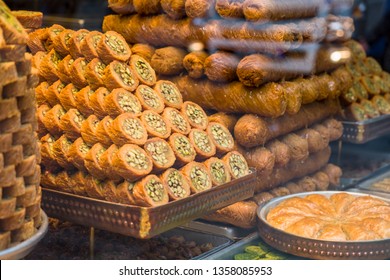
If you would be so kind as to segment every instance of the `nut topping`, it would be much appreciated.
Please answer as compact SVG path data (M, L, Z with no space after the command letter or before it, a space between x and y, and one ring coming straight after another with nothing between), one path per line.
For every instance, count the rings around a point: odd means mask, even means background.
M145 119L148 125L152 128L157 132L164 134L167 132L167 126L163 119L160 115L151 113L145 115Z
M176 149L181 155L186 156L193 156L195 153L195 151L188 138L184 137L176 137L174 142Z
M191 169L190 176L191 181L193 185L194 185L196 189L201 191L207 189L207 188L210 184L210 179L208 174L198 166L195 166L195 167Z
M181 198L186 197L187 193L186 189L183 188L183 176L178 170L174 170L168 175L167 180L167 182L170 189L174 194L176 197L180 197Z
M141 139L143 136L143 129L139 120L137 119L126 119L123 124L123 128L125 132L133 138L136 139Z
M164 195L164 187L162 183L154 179L152 179L148 181L145 187L148 195L154 202L158 202L162 200Z
M206 133L202 131L195 131L194 134L194 139L195 143L199 148L201 150L207 153L211 152L212 149L211 146L210 140L207 134L208 133Z
M135 150L129 150L126 155L126 160L129 165L134 168L141 170L146 170L148 167L147 162L147 158L146 154L139 152L141 151Z

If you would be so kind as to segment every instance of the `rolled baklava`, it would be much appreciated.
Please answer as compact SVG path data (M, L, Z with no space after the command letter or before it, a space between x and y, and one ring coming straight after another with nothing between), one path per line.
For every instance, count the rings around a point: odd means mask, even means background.
M234 149L234 139L232 135L228 129L226 127L219 123L215 122L210 122L206 130L216 148L216 153L221 155L231 151Z
M190 101L187 101L183 103L181 110L181 111L183 115L193 128L204 130L207 128L208 123L208 119L207 115L203 109L199 105L195 103Z
M113 120L110 116L106 116L99 122L96 128L96 137L101 144L106 147L109 147L112 143L112 141L110 137L109 136L109 128L111 125L113 121Z
M91 31L85 36L84 40L82 40L80 44L80 48L81 52L86 59L87 61L91 61L92 59L100 57L97 51L97 46L103 35L101 32L97 31Z
M61 91L58 97L61 104L65 110L70 110L68 109L76 108L76 102L75 97L78 91L78 89L71 83L67 85L61 90Z
M36 100L38 106L45 104L49 104L49 103L45 96L48 89L49 85L45 80L44 82L42 82L35 88L35 92Z
M147 85L139 85L135 92L135 96L137 97L141 104L144 110L152 110L156 112L157 113L162 113L165 107L164 102L164 101L161 95Z
M153 172L158 173L171 167L175 162L176 158L174 153L172 149L166 140L156 137L147 140L145 144L144 143L144 148L145 152L149 155L152 160L153 164Z
M56 51L63 57L65 57L70 54L69 53L70 40L75 32L74 30L68 29L63 29L53 40L53 46Z
M104 107L107 113L113 118L121 114L126 113L132 114L135 118L136 117L140 116L142 111L142 107L140 102L136 96L130 92L122 88L118 88L113 90L110 94L105 97L104 102Z
M148 86L154 86L157 80L155 71L154 70L150 65L147 60L140 56L135 54L130 57L130 59L129 64L131 68L141 84L144 84Z
M60 166L66 170L73 170L74 168L73 164L70 161L67 156L69 151L69 149L72 143L65 135L63 135L55 141L53 145L53 154L57 162Z
M60 121L60 128L63 132L66 137L72 141L74 141L81 136L81 126L85 119L83 115L76 109L69 109L63 116Z
M162 116L153 111L149 110L145 110L144 112L143 110L141 117L140 117L142 122L146 129L149 135L149 136L158 137L165 139L169 137L171 134L171 128L163 118Z
M43 120L44 124L46 128L50 133L52 135L57 137L58 136L62 135L63 132L60 126L61 118L65 115L66 111L65 110L61 105L57 104L48 111L45 116Z
M98 54L100 58L105 64L108 64L114 60L126 62L131 56L131 51L129 46L123 36L118 33L114 31L106 31L103 35L99 41L96 49Z
M160 178L163 184L167 190L168 192L169 198L172 202L173 201L184 198L189 196L191 192L189 183L187 178L178 170L174 168L169 168L160 175Z
M195 162L195 161L189 163L183 167L181 169L182 174L187 178L190 184L190 187L191 193L197 193L210 189L212 186L211 176L203 163Z
M57 162L54 151L54 144L56 140L52 135L48 134L47 134L40 139L41 145L40 144L41 156L41 162L45 169L50 171L53 172L58 172L61 168Z
M82 87L88 86L88 82L85 74L87 63L86 59L83 57L79 57L71 64L70 69L70 78L72 83L79 89L84 88Z
M94 115L90 115L82 124L80 130L81 135L84 140L87 144L91 146L99 142L99 140L96 135L96 130L100 120Z
M84 160L86 155L90 149L90 148L84 141L81 137L79 138L78 138L70 145L67 156L70 162L79 170L84 172L88 172L87 171L84 164Z
M52 107L60 103L60 98L59 100L60 92L64 89L65 85L65 84L60 81L62 80L58 80L52 84L48 87L46 91L44 91L44 96L47 101Z
M163 118L168 124L171 128L172 132L180 133L186 135L188 135L191 130L191 127L189 123L184 117L181 112L174 108L166 107L162 115Z
M105 108L105 97L109 95L111 93L110 92L107 88L103 87L99 87L90 97L90 104L93 111L96 116L101 119L108 115Z
M226 164L231 175L231 179L235 179L248 175L250 171L247 163L245 159L242 155L242 154L236 151L232 151L232 152L227 153L222 159Z
M117 184L116 193L116 202L124 204L133 205L135 205L135 201L133 195L134 182L130 182L125 180L119 184Z
M114 144L113 144L107 148L100 157L100 161L99 162L103 169L106 178L113 181L118 182L122 180L123 180L122 177L116 174L113 169L112 158L113 160L113 155L118 151L118 147Z
M169 138L169 143L171 147L174 152L176 159L175 165L179 167L180 167L195 160L196 154L196 152L189 138L186 136L179 133L173 133Z
M172 107L180 110L183 104L183 99L182 95L179 90L175 84L169 81L163 80L159 80L154 87L154 90L161 94L167 107Z
M189 134L189 138L191 143L195 150L197 155L196 158L197 160L201 160L209 158L215 155L216 153L216 147L211 138L206 131L198 129L192 129L190 133Z
M139 80L138 79L129 65L124 62L119 61L115 60L110 63L105 67L103 79L104 84L109 90L113 90L118 88L122 88L129 91L135 91L139 84Z
M85 29L80 29L76 31L70 39L69 42L69 52L71 56L75 59L76 59L83 56L83 54L81 50L81 44L82 42L89 33L89 31Z
M204 162L204 164L208 170L211 177L211 179L213 186L216 186L221 185L227 183L231 181L231 178L230 173L226 164L223 160L219 159L216 157L211 157Z
M88 86L86 86L78 91L74 96L76 107L85 117L87 117L94 113L93 109L92 108L90 99L91 95L95 92Z
M85 69L85 76L88 83L91 88L95 90L99 88L104 86L104 80L103 82L104 72L106 65L98 58L93 58L87 65Z
M105 178L105 174L103 168L105 168L101 165L100 160L101 156L106 150L106 149L102 144L98 143L95 143L89 150L85 156L84 161L84 165L87 170L91 175L100 180L106 179Z
M152 174L147 176L139 181L135 183L133 190L133 196L137 205L142 206L151 207L163 205L169 202L169 198L168 193L161 180L156 176L156 175Z
M53 49L43 57L40 63L39 67L39 74L49 82L52 83L58 80L59 79L58 72L58 66L61 60L61 58L59 54Z
M71 70L71 66L74 62L74 60L71 55L67 55L66 57L61 60L58 64L58 76L62 82L67 84L70 83L71 83L71 74L70 76Z

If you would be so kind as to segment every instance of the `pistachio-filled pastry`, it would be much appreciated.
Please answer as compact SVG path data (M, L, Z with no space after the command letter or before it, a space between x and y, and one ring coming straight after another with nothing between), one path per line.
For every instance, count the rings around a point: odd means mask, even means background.
M231 178L230 173L226 164L224 161L216 157L212 157L208 159L204 162L204 163L209 172L211 176L211 180L214 187L215 186L221 185L227 183L231 181Z
M159 80L154 87L154 91L155 90L159 93L160 93L164 100L165 105L168 107L172 107L180 110L183 104L183 99L182 95L176 85L172 82L165 80Z
M232 151L232 152L227 153L222 159L226 164L231 175L231 179L235 179L248 175L250 172L248 165L245 159L242 154L236 151Z
M129 46L123 36L118 33L114 31L106 31L103 35L99 41L96 48L98 54L100 58L104 63L108 65L110 63L115 60L120 61L124 61L122 62L128 61L131 55L131 50Z
M84 160L86 155L90 149L90 147L85 143L81 137L78 137L70 146L68 152L67 157L72 164L79 170L87 173L87 169L85 167Z
M90 104L93 111L96 116L101 119L108 115L105 108L105 99L110 93L110 92L107 88L103 87L99 87L90 97Z
M234 139L232 135L228 129L223 125L219 123L215 122L209 122L209 124L206 130L216 148L216 153L219 154L224 154L233 150L234 148Z
M155 71L154 70L146 59L138 55L133 54L130 58L129 64L135 75L138 79L141 84L144 84L148 86L154 86L157 80Z
M169 168L174 165L176 158L174 153L172 149L166 140L156 137L147 140L144 146L145 152L149 155L152 160L153 164L153 172L158 173Z
M46 128L50 133L50 134L54 136L59 137L63 132L60 126L61 118L65 115L66 111L65 110L61 105L57 104L48 111L47 112L43 120L44 124Z
M79 57L74 61L70 67L70 78L73 84L79 89L84 88L82 87L88 86L88 81L87 81L85 73L87 64L87 60L83 57Z
M130 182L126 180L124 180L124 181L117 184L116 191L116 202L124 204L133 205L135 205L135 202L133 194L133 189L135 184L134 182Z
M152 171L153 165L151 158L147 154L144 149L143 149L137 145L131 144L126 144L119 148L117 152L113 154L112 165L114 172L130 182L134 182L147 175Z
M180 133L186 135L188 135L191 130L191 127L189 123L185 118L181 112L174 108L168 107L166 108L165 108L163 113L162 116L163 118L168 124L171 128L172 132Z
M160 175L160 178L163 184L167 190L168 191L169 199L172 201L180 199L187 197L191 194L190 187L188 180L180 171L174 168L169 168Z
M139 85L135 92L135 96L137 97L141 104L143 109L146 110L152 110L156 112L157 113L162 113L165 107L164 101L161 95L154 90L150 87L146 85Z
M62 57L66 57L70 53L69 49L70 45L70 40L76 31L69 29L63 29L58 35L53 38L53 47Z
M199 129L204 130L207 128L208 123L208 119L207 115L203 109L202 108L202 107L195 103L190 101L187 101L183 103L181 110L181 111L183 115L189 123L190 123L191 127Z
M108 95L104 99L104 109L110 116L114 118L119 115L125 113L132 114L132 116L136 117L140 116L142 111L142 107L140 102L136 96L130 92L122 88L115 89Z
M371 101L374 105L379 111L382 114L390 114L390 105L389 101L385 99L385 97L378 95L379 96L374 96Z
M44 96L46 100L52 107L60 103L60 94L63 89L64 89L65 85L61 80L57 80L57 81L48 86L47 90L43 92Z
M42 81L35 89L35 94L37 105L40 106L44 104L49 104L48 100L46 100L45 94L48 89L50 85L45 81Z
M115 173L113 169L112 158L113 160L113 155L118 151L118 147L114 144L113 144L107 148L100 157L100 158L99 162L103 169L106 178L115 182L119 182L123 180L123 178Z
M135 183L133 190L133 196L137 205L141 206L152 207L163 205L169 202L169 198L168 193L161 180L155 175L151 174L140 180Z
M135 117L130 113L124 113L115 118L110 126L108 130L108 134L113 143L119 146L126 144L131 144L144 145L148 137L147 131L143 124L139 118Z
M55 141L53 145L53 153L54 157L59 165L66 170L73 170L74 168L73 164L70 161L67 156L69 151L69 149L72 143L65 135L63 135Z
M100 142L99 141L96 135L96 130L100 120L95 116L97 115L90 115L82 124L80 130L81 135L84 140L87 144L91 146L98 142Z
M375 118L381 115L377 107L376 106L372 101L368 100L364 100L359 103L363 106L363 107L366 113L369 118Z
M89 32L91 32L86 29L80 29L73 33L73 34L69 41L69 52L71 56L75 59L76 59L83 56L83 54L81 50L81 44L82 42L89 33Z
M58 80L59 79L58 70L58 66L61 60L61 56L53 49L43 57L40 63L39 74L50 83L52 83Z
M62 82L66 84L71 83L71 66L74 62L74 60L71 55L66 55L58 64L58 70L57 72L58 76Z
M60 128L66 136L69 139L73 141L80 137L81 135L81 128L82 124L85 120L84 116L76 109L69 109L61 119L60 122Z
M74 97L76 105L76 108L86 117L87 117L94 113L93 109L92 108L90 99L91 95L95 92L89 87L91 86L87 86L77 91Z
M97 58L100 56L97 52L97 46L103 35L101 32L97 31L90 31L81 42L80 44L80 48L81 52L86 59L87 61L91 61L92 59Z
M106 66L99 58L95 58L91 60L90 60L85 69L85 76L88 83L91 88L95 90L99 88L104 86L104 80L103 82L104 72Z
M104 167L101 165L100 160L101 156L106 150L106 148L101 144L96 142L86 154L84 159L84 163L85 167L92 176L100 180L104 180L105 178Z
M78 91L74 84L70 83L71 84L66 85L61 91L58 96L60 103L66 111L72 108L76 108L76 102L75 97Z
M176 159L175 166L180 167L195 160L196 154L196 152L189 138L186 136L182 134L178 133L172 133L172 134L169 138L169 143L175 155Z
M171 134L171 128L168 124L163 118L162 116L151 110L145 110L147 111L143 111L141 117L140 117L142 122L146 129L149 135L150 136L159 137L164 139L168 138Z
M198 193L209 189L212 187L212 183L211 176L206 167L203 163L195 162L195 161L189 163L180 169L182 173L188 180L190 184L191 193Z
M216 153L216 147L214 143L211 138L206 131L198 129L192 129L190 133L189 134L189 138L191 143L195 150L197 155L196 158L198 160L203 160L211 157L215 155Z
M45 169L52 172L57 172L62 169L61 168L57 162L54 151L54 144L56 140L52 135L48 134L47 134L40 139L41 162Z
M139 84L139 81L137 77L134 73L130 66L124 62L119 61L115 60L108 64L107 65L104 70L104 75L102 79L105 85L109 90L113 90L118 88L122 88L126 90L131 92L135 91Z
M109 136L109 131L110 127L112 124L113 120L110 116L106 116L99 122L96 128L96 137L101 144L106 147L109 147L112 143L112 141L110 137Z

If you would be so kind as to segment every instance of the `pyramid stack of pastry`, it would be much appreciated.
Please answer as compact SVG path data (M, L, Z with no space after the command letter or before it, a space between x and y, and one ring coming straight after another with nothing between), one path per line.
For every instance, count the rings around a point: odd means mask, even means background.
M244 227L254 227L256 220L256 209L258 205L274 197L304 191L325 190L338 184L342 171L336 166L328 164L330 153L329 142L338 139L342 134L342 124L331 117L339 112L339 96L352 85L352 77L344 66L347 59L331 60L331 53L349 51L342 43L350 39L354 28L351 18L327 14L333 10L324 10L323 1L298 1L218 0L162 0L148 1L110 0L109 7L119 15L106 15L102 30L114 30L122 34L127 41L134 44L133 48L148 59L158 75L176 83L184 98L197 103L207 110L216 111L208 120L215 122L220 122L230 129L237 143L236 149L242 153L250 166L257 169L256 195L251 199L240 202L219 210L205 218Z
M42 186L76 194L109 201L144 206L156 206L203 191L248 174L249 170L246 161L240 153L233 151L235 141L227 128L217 122L209 122L206 114L200 106L195 103L183 100L180 92L171 81L157 80L154 70L145 58L134 53L121 35L114 31L105 32L67 29L57 24L47 28L38 30L29 34L29 48L34 54L34 63L39 70L40 83L36 89L38 105L38 117L43 171Z
M32 237L41 224L41 209L40 168L39 164L40 158L39 148L35 132L37 126L34 88L38 82L38 77L35 70L31 67L32 58L31 54L26 53L27 34L6 5L0 0L0 251Z

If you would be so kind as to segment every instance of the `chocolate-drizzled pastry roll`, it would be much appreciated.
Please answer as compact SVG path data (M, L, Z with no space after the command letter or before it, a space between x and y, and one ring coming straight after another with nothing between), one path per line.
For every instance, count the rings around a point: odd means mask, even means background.
M138 79L129 65L123 62L117 61L116 60L107 65L104 71L103 81L105 86L110 90L113 90L118 88L122 88L129 91L134 91L138 87L139 81Z
M48 105L44 104L42 105L40 105L37 110L37 114L38 130L37 129L38 136L42 137L43 136L48 133L48 129L47 131L45 124L45 120L47 112L51 109Z
M59 80L58 80L52 84L48 87L46 91L43 92L44 96L47 101L51 106L55 106L55 105L60 103L60 98L59 100L60 93L63 89L65 86L66 85Z
M212 54L205 59L204 64L204 70L205 74L210 80L218 82L228 82L236 80L237 76L236 71L239 64L240 60L238 56L232 53L221 51L219 51L213 54Z
M290 133L282 137L280 140L284 143L290 148L290 152L291 160L306 160L309 155L309 147L308 142L306 139L302 139L301 137L294 133Z
M51 135L56 136L56 137L61 135L62 131L60 127L61 118L65 115L66 111L64 109L61 105L57 104L48 111L45 116L43 120L44 124L46 128L50 133Z
M39 66L39 74L44 78L50 83L52 83L58 80L59 76L58 75L58 65L61 60L61 58L59 54L53 49L43 57Z
M110 91L106 88L105 87L101 87L97 89L96 89L94 93L90 96L90 103L92 110L93 108L94 113L98 118L103 119L107 114L105 107L105 97L109 95Z
M101 144L106 147L109 147L112 143L112 141L110 137L109 136L109 128L111 125L113 121L113 120L110 116L106 116L99 122L96 128L96 137Z
M80 48L81 52L88 62L95 58L98 58L99 56L96 49L98 44L101 39L103 35L101 32L97 31L91 31L85 36L84 40L82 40L80 44Z
M121 88L118 88L113 90L110 94L105 97L104 102L104 107L106 112L113 118L121 114L125 113L129 113L136 117L141 115L142 107L140 102L135 95L126 90Z
M268 174L274 169L275 163L276 155L266 148L262 146L259 146L254 148L246 150L243 151L242 154L244 157L249 166L256 168L256 169L259 173Z
M225 162L215 157L210 157L212 158L207 159L204 163L209 172L213 186L218 186L227 183L231 181L231 177Z
M239 18L243 17L243 4L246 0L216 0L215 8L217 12L221 17L226 18Z
M88 85L88 81L86 79L85 75L85 71L87 64L87 60L83 57L79 57L74 61L70 67L70 77L71 81L76 87L80 89Z
M105 177L116 182L123 180L122 177L115 173L113 169L112 158L113 160L113 155L118 151L118 147L114 144L113 144L107 148L100 157L99 163L102 166Z
M184 18L186 16L185 9L185 0L161 0L161 6L164 12L171 18L176 20Z
M62 117L60 121L60 128L63 132L66 137L73 141L80 137L81 135L81 126L85 119L83 115L77 110L77 109L73 108L67 111Z
M378 109L378 111L382 114L390 114L390 105L389 101L386 100L386 98L380 95L376 96L374 96L371 101Z
M180 48L170 46L168 47L160 48L156 50L151 60L151 65L155 71L159 74L164 75L176 75L181 73L184 69L183 64L183 60L187 53L185 50Z
M90 148L84 141L81 137L79 137L70 145L67 156L70 162L79 170L84 172L88 172L87 171L84 164L84 160L86 155L90 149Z
M114 31L106 31L103 35L97 45L96 49L100 59L107 65L115 60L124 62L128 60L131 55L131 51L129 46L123 36L118 33Z
M91 146L98 142L99 140L96 136L96 130L100 120L95 116L97 115L90 115L82 124L80 130L81 135L84 140L87 144Z
M62 82L67 84L70 83L71 83L71 66L74 62L74 60L71 55L68 55L65 57L59 62L58 67L58 76Z
M187 178L178 170L174 168L169 168L160 175L160 178L163 184L167 190L169 197L170 200L173 201L183 198L188 197L191 193L190 186Z
M172 82L164 80L159 80L154 87L154 90L161 94L163 98L164 102L167 107L172 107L180 110L183 104L183 98L179 90L176 85Z
M222 159L227 165L229 171L233 180L249 174L250 171L247 163L245 159L242 154L236 151L232 151L232 152L227 153Z
M91 105L90 96L95 92L88 86L86 86L76 93L74 97L76 105L76 108L86 117L94 113L94 112Z
M191 131L191 127L189 123L184 117L181 112L174 108L167 107L164 110L162 117L171 128L172 132L180 133L186 135Z
M84 158L84 165L87 170L91 175L100 180L106 179L105 178L105 174L103 168L104 168L100 163L100 159L101 155L105 152L106 149L99 143L95 143L90 149L87 153Z
M214 7L215 7L216 0L187 0L185 3L185 11L188 17L193 18L207 18L212 17L215 13Z
M51 51L54 47L54 43L55 39L65 28L62 26L58 24L55 24L47 28L47 38L44 42L45 49L48 51Z
M149 175L135 183L133 190L133 196L137 205L141 206L152 207L158 206L166 204L169 200L168 191L164 186L162 182L157 176L152 174L153 175Z
M189 76L192 78L196 79L201 78L204 74L204 65L205 61L208 56L207 52L201 51L194 51L189 53L184 57L183 61L183 65L184 67L187 71Z
M190 187L191 193L198 193L209 189L212 187L212 183L211 176L206 167L203 163L197 162L194 161L189 163L180 169L181 173L187 178L190 184Z
M106 65L98 58L93 58L87 65L85 69L85 77L90 87L95 90L96 89L104 86L104 80L103 82L104 72Z
M189 138L191 143L195 150L197 155L196 158L198 160L203 160L213 156L216 154L216 147L211 138L206 131L198 129L192 129L190 133L189 134Z
M116 202L129 205L136 205L133 194L134 182L130 182L126 180L123 181L116 185L116 193L115 202Z
M70 83L63 88L58 96L58 98L61 104L64 108L64 109L68 110L72 108L76 108L76 102L75 97L78 91L74 84Z
M70 39L69 42L69 52L71 56L75 59L76 59L83 56L83 54L81 50L81 44L82 42L89 33L91 31L89 31L85 29L80 29L76 31Z
M69 53L70 40L75 32L74 30L69 29L65 29L59 33L58 36L54 37L53 40L53 46L56 51L63 57L64 57L70 54Z
M153 111L149 110L144 110L146 111L143 111L141 116L141 120L149 135L150 136L159 137L164 139L168 138L171 134L171 128L162 116Z
M380 116L380 113L378 109L371 100L362 100L360 103L361 106L363 107L365 112L369 119L370 118L375 118Z
M152 171L153 165L151 158L147 154L143 149L136 145L132 144L126 144L119 148L117 152L113 154L112 163L112 167L114 172L130 182L133 182L147 175Z
M172 134L169 138L169 143L175 155L176 159L175 165L179 167L184 165L195 160L196 154L194 147L191 143L190 139L184 135L179 133L172 133Z
M174 153L167 141L157 137L154 137L147 140L144 146L145 152L149 155L152 160L153 164L153 172L158 173L171 167L175 162L176 158Z
M40 139L41 145L40 144L41 158L41 162L45 169L50 171L55 172L59 171L61 168L57 162L54 153L54 148L55 138L49 134L47 134Z
M133 54L130 58L129 64L135 75L138 79L140 84L144 84L150 86L154 86L156 82L156 77L155 70L154 70L146 59L138 55Z
M137 43L138 44L134 44L131 48L132 55L137 55L142 57L147 61L150 63L152 57L155 51L155 48L149 44Z
M147 131L139 118L135 117L131 114L127 113L124 113L115 118L112 122L107 131L109 136L113 143L119 146L126 144L131 144L144 145L148 137Z
M183 103L181 110L181 111L186 120L188 121L193 128L204 130L207 128L208 124L208 119L207 115L203 109L199 105L195 103L190 101L187 101Z
M135 93L136 98L137 97L141 104L144 110L152 110L156 112L157 113L162 113L165 107L164 101L161 95L147 85L139 85Z
M234 148L234 139L232 135L228 129L226 127L219 123L215 122L209 122L206 131L210 137L216 148L216 153L220 155L224 154L233 150Z
M49 104L49 103L45 96L45 93L48 89L49 85L46 81L42 81L35 89L35 93L37 105L40 106L44 104Z
M53 145L53 154L57 162L60 166L66 170L73 170L74 168L73 164L70 161L67 156L69 151L69 149L72 143L65 135L63 135L55 141Z

